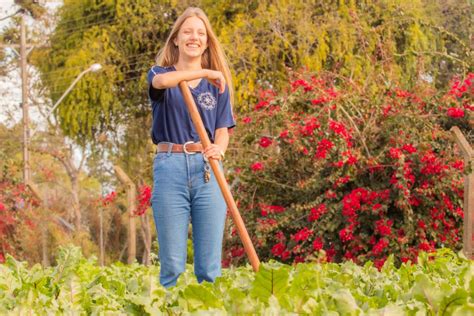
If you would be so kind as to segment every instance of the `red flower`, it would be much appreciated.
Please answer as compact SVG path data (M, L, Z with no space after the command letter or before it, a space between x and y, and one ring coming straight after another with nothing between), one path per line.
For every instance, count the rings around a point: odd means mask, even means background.
M406 98L410 96L411 94L407 91L397 88L395 89L395 93L397 97Z
M281 213L285 211L285 207L276 205L269 205L261 204L260 206L261 210L261 214L262 216L266 216L270 213L277 214L277 213Z
M384 249L388 246L389 242L384 238L382 239L380 239L374 246L372 250L372 251L374 255L377 255L383 252Z
M236 247L238 248L233 248L231 251L232 258L233 257L239 257L243 256L244 252L244 248L242 247Z
M299 87L303 87L305 92L312 91L313 89L309 83L302 79L298 79L290 83L292 87L292 91L294 91L298 89Z
M355 258L355 257L350 251L346 251L345 255L344 253L344 258L348 260L354 260Z
M282 231L277 231L279 232L275 233L275 238L280 241L286 240L285 239L285 237Z
M4 205L4 203L3 205L0 201L0 211L5 211L6 209Z
M302 241L307 240L309 236L313 233L313 231L308 229L309 228L305 227L299 231L294 235L291 236L291 239L295 241Z
M265 137L265 136L260 139L259 144L261 147L265 148L271 145L272 143L272 139L268 137Z
M299 150L300 150L300 152L304 155L308 155L309 151L306 147L302 146Z
M315 157L318 158L326 158L327 152L328 151L335 146L334 145L330 140L324 138L320 141L318 143L316 152Z
M0 264L5 262L5 258L3 253L0 253Z
M312 208L310 212L310 215L308 219L311 222L318 220L320 216L326 212L326 208L325 204L321 204L316 208Z
M334 248L334 243L330 248L326 250L326 254L327 260L328 262L332 262L334 259L334 255L335 257L336 252Z
M273 246L271 251L273 255L277 257L282 255L282 254L285 249L286 248L284 244L280 242L281 243L278 243Z
M452 107L447 109L447 115L453 118L459 118L464 117L465 111L464 113L464 109L460 108L456 108Z
M338 161L333 164L333 165L338 168L342 168L344 165L344 161Z
M284 260L285 260L290 256L290 252L287 250L285 250L281 255L281 259Z
M271 205L270 204L269 209L272 213L281 213L285 211L285 207L276 205Z
M323 242L320 237L317 237L313 242L313 250L318 251L322 249L323 247Z
M251 122L252 120L252 118L250 117L244 117L242 120L244 124L247 124Z
M322 98L319 98L311 100L311 102L313 105L317 105L328 101L325 97L320 97Z
M390 148L389 151L389 156L394 159L399 159L401 157L402 153L402 151L398 148Z
M383 116L387 116L392 108L391 105L387 105L381 109L383 109Z
M102 203L104 206L108 205L114 201L117 195L115 191L112 191L112 192L108 194L102 199Z
M350 178L350 176L346 176L336 179L335 183L334 183L333 187L336 188L341 184L345 184L345 183L349 182ZM325 196L329 198L327 195ZM335 197L335 193L334 196L332 197Z
M379 220L375 222L376 224L376 231L382 236L387 236L391 234L391 229L392 221L390 220L385 223L385 220Z
M279 136L281 138L286 138L288 136L289 132L288 130L285 130L281 132Z
M292 252L296 254L300 252L301 250L301 244L297 244L297 245L293 247Z
M352 240L354 237L351 230L347 227L342 229L339 231L339 236L342 242L346 242Z
M355 165L357 163L358 159L354 156L351 153L348 157L347 164L350 165Z
M416 197L412 195L412 196L409 197L409 204L413 206L419 206L421 204L421 200L420 200Z
M432 250L432 248L430 244L426 242L423 242L419 244L418 247L420 250L425 251L427 252Z
M464 161L462 160L456 160L456 161L452 163L452 167L461 171L464 171Z
M149 207L150 206L151 192L151 187L147 186L148 185L143 185L139 190L138 204L139 204L137 208L134 213L139 216L143 215Z
M456 214L462 218L464 218L464 213L462 208L459 207L455 209L454 213Z
M386 260L386 257L382 257L384 258L376 259L374 260L374 264L376 268L380 271L382 268Z
M271 218L263 219L258 218L257 221L259 225L257 227L258 230L265 230L268 228L270 228L275 226L279 223L276 220Z
M378 203L377 203L372 206L372 210L376 211L382 207L382 205Z
M342 136L343 138L347 140L351 139L351 135L348 132L344 124L340 122L334 121L331 120L329 123L329 128L335 133Z
M330 189L329 189L325 192L325 197L328 199L332 199L337 197L335 196L337 196L335 192ZM349 180L348 178L346 182Z
M418 150L411 144L406 144L402 146L402 150L403 150L408 153L414 153Z
M461 84L460 80L455 80L452 84L451 88L448 94L449 94L455 97L462 97L464 93L468 91L468 89L472 84L472 79L474 78L474 74L470 73L469 73L467 78L466 78L462 84Z
M305 136L310 136L313 134L314 130L320 127L320 124L317 119L318 118L312 117L306 121L304 126L300 128L300 133Z
M269 105L269 102L263 100L263 101L258 102L255 107L255 110L259 110Z
M264 169L264 165L260 162L256 162L251 165L251 167L252 171L257 172L255 171L260 171Z
M425 153L421 158L421 163L422 161L424 166L420 169L420 173L425 175L436 174L441 174L443 170L447 169L448 167L447 166L442 164L433 152L429 152Z
M424 221L423 220L419 220L417 224L418 227L424 230L426 230L426 225Z
M231 259L227 258L225 259L223 259L221 263L223 268L228 268L230 267Z

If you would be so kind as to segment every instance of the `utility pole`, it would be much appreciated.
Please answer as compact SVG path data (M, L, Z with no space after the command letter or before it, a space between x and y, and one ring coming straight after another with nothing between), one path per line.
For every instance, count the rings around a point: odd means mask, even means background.
M29 153L29 115L28 92L28 83L27 62L26 37L26 16L23 11L21 18L20 35L20 65L21 69L22 89L22 100L23 122L23 172L24 184L27 185L30 183L30 176Z

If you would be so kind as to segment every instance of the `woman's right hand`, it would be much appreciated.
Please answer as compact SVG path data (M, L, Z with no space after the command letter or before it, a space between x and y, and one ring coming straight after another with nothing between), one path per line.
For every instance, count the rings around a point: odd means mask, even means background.
M222 73L222 72L208 69L206 78L210 81L210 83L217 87L219 89L219 93L223 93L225 90L225 79Z

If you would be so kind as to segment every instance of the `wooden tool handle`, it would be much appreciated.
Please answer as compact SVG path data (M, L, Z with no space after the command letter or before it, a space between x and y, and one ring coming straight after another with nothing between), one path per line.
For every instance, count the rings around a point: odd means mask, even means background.
M225 200L229 209L238 233L244 247L244 249L255 272L259 270L260 261L247 231L234 199L231 193L224 175L221 171L217 160L209 159L210 164ZM209 138L194 100L186 82L182 81L179 86L183 96L190 115L203 146L205 148L211 145Z

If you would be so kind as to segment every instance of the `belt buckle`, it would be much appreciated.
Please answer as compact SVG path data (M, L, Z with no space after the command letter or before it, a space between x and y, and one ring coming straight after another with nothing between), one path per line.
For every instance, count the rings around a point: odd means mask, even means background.
M192 144L195 142L193 141L189 141L183 144L183 149L184 153L189 154L187 155L192 155L198 153L196 152L188 152L186 148L186 147L188 144Z

